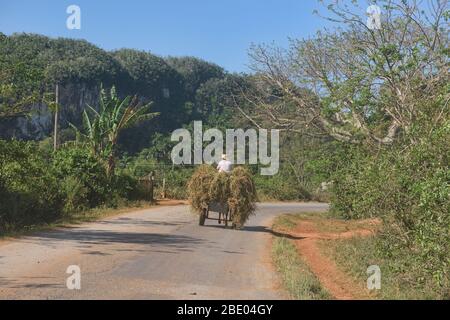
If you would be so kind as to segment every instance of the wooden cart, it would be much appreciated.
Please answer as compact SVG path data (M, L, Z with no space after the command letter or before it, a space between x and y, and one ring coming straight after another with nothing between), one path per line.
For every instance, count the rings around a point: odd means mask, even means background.
M199 225L202 226L205 224L205 220L207 219L214 220L218 220L219 225L220 224L224 223L226 228L227 226L228 228L228 223L233 221L232 220L232 216L231 211L226 203L213 202L204 206L199 216ZM209 216L210 212L215 212L219 214L219 218L213 218ZM236 227L234 223L232 223L233 228L235 228Z

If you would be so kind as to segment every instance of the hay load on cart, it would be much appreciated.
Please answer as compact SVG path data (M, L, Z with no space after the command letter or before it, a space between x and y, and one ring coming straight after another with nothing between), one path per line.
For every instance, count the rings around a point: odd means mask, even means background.
M237 167L233 169L231 173L218 172L210 166L206 165L202 165L195 171L188 184L188 193L192 209L199 215L199 224L204 225L206 219L212 219L211 211L218 213L218 223L224 223L226 227L230 221L235 229L243 226L248 219L255 211L255 203L257 199L256 191L252 177L249 171L243 167Z

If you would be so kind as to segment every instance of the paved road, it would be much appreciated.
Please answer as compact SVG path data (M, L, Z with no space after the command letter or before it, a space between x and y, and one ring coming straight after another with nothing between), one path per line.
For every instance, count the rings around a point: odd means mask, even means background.
M198 226L197 217L190 212L188 206L177 206L159 207L133 212L96 222L40 233L17 240L0 242L0 299L274 299L285 298L283 291L279 289L277 276L271 264L269 247L271 235L268 228L273 217L281 213L320 211L327 208L325 204L309 203L265 203L258 205L257 214L253 216L242 230L225 229L214 221L208 221L204 227ZM68 265L78 265L81 270L81 290L69 290L66 286Z

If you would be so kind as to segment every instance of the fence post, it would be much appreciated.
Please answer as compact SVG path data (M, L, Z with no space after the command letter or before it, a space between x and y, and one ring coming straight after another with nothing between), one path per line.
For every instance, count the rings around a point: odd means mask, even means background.
M152 170L151 173L149 175L149 185L150 201L153 202L154 200L154 173Z
M166 197L166 192L165 188L166 180L164 176L163 180L162 193L162 198L165 199Z

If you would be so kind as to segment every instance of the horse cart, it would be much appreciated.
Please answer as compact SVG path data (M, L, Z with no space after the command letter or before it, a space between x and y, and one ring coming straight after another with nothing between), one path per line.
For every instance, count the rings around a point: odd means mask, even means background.
M203 207L201 212L199 216L199 225L204 226L206 219L217 220L219 224L224 224L227 228L230 221L233 228L237 228L236 227L235 223L231 222L233 221L232 213L227 203L211 202ZM210 214L212 212L218 213L218 218L211 217Z
M192 209L199 217L199 225L204 226L207 219L215 220L227 227L230 225L235 229L239 229L243 227L250 215L254 214L257 197L252 176L250 172L244 167L235 167L230 174L219 172L209 165L202 165L196 169L188 183L188 192L190 204Z

